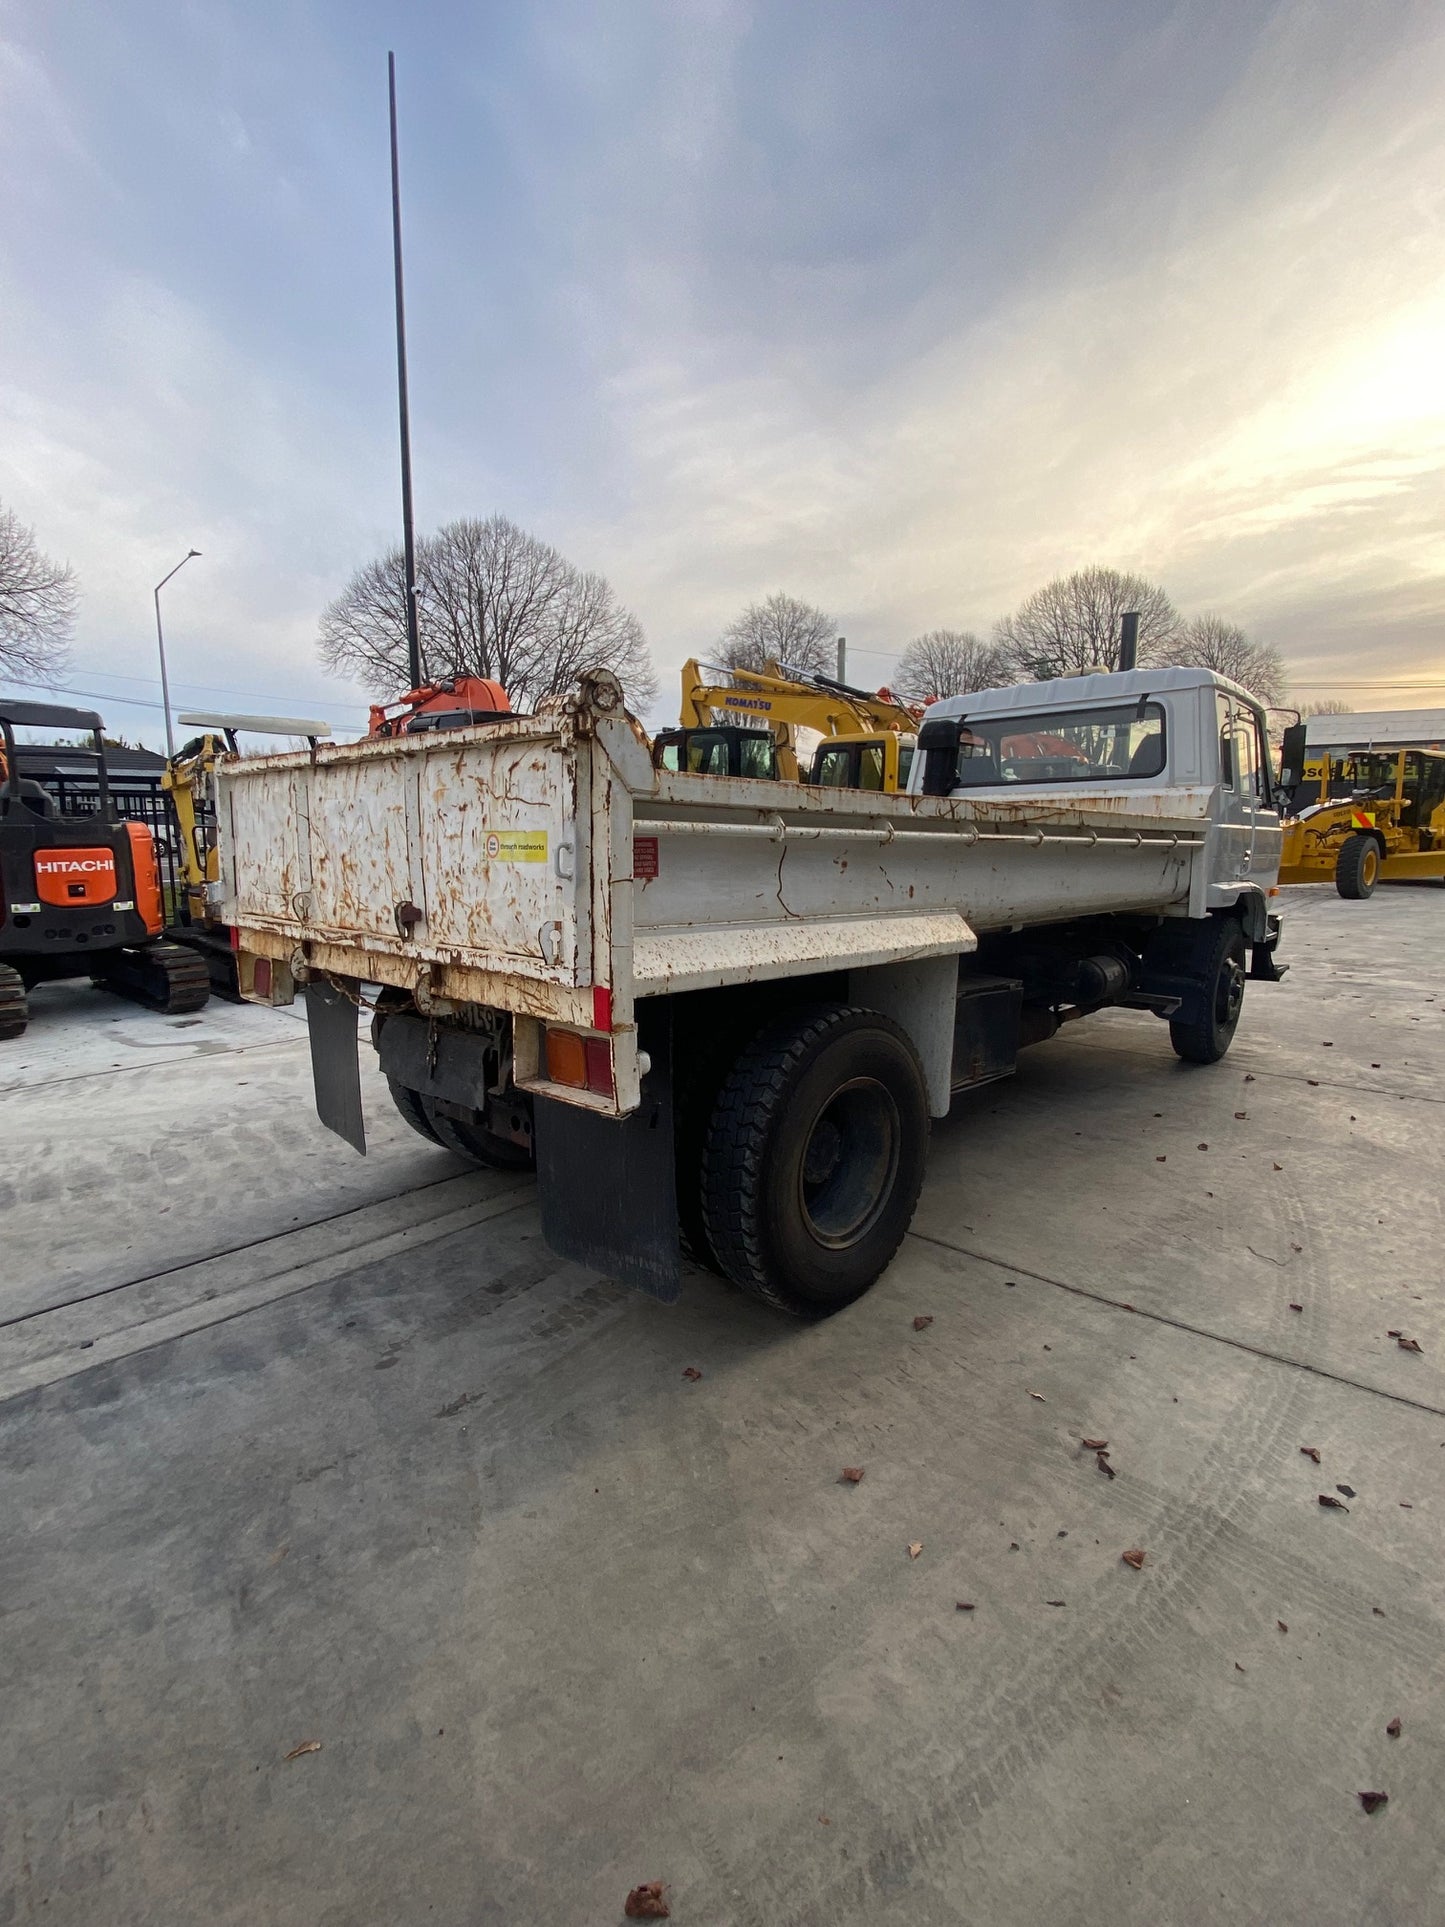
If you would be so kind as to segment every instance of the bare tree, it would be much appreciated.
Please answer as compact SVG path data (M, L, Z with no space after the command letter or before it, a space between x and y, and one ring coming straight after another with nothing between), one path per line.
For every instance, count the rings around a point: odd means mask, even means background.
M1342 698L1329 697L1305 703L1301 707L1302 718L1318 715L1335 715L1352 713L1351 705Z
M994 639L1018 679L1041 680L1062 675L1118 668L1120 618L1125 611L1139 611L1139 660L1156 660L1177 634L1180 618L1164 589L1137 576L1102 567L1092 567L1052 581L1028 597L1014 614L997 623Z
M79 596L74 571L39 552L33 531L20 522L14 512L0 504L0 673L21 681L63 675L68 664L69 642Z
M579 570L556 550L499 515L485 521L458 520L417 544L418 625L424 674L431 679L455 675L483 676L498 681L519 710L572 686L584 671L604 667L619 675L631 707L642 710L656 697L656 679L640 622L622 606L604 576ZM402 551L398 547L357 571L321 616L319 649L327 668L356 678L378 693L393 694L407 685L408 663Z
M772 594L763 602L750 604L723 632L719 659L728 667L762 670L769 661L830 675L836 668L836 625L832 616L821 609L780 592Z
M1282 657L1273 646L1252 641L1242 628L1212 613L1184 623L1175 638L1153 653L1154 662L1208 668L1245 687L1265 704L1280 704L1286 692L1286 677Z
M983 642L973 633L939 629L923 634L908 643L900 655L895 683L900 693L924 701L996 687L1015 681L1015 675L1003 650Z

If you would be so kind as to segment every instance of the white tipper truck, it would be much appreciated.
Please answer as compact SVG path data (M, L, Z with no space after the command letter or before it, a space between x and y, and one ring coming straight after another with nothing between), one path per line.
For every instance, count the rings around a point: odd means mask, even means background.
M224 763L219 773L223 915L234 930L243 996L273 1005L306 994L318 1112L325 1123L363 1151L357 1006L373 1007L372 1037L398 1111L418 1132L483 1164L536 1169L544 1234L556 1251L670 1301L680 1290L681 1250L788 1313L819 1318L855 1300L890 1262L908 1228L923 1179L930 1124L966 1091L1012 1073L1019 1050L1108 1005L1148 1009L1165 1021L1178 1056L1205 1065L1225 1054L1239 1020L1247 976L1277 982L1279 819L1271 790L1264 715L1248 693L1206 670L1173 668L1088 676L982 692L935 704L924 719L907 795L659 771L614 679L600 672L534 716Z

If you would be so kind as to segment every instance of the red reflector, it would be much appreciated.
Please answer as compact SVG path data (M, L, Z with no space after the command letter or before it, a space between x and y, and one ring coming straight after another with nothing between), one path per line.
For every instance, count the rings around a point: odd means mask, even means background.
M585 1043L586 1081L587 1088L596 1093L611 1097L614 1093L614 1079L610 1042L602 1039L587 1039Z
M234 952L238 952L240 948L240 937L239 928L235 926L230 926L228 932L230 948Z
M610 1032L612 1028L612 1009L610 988L598 986L593 989L593 1028L599 1031Z
M253 978L253 987L256 996L269 999L272 993L273 969L271 958L262 956L256 959Z

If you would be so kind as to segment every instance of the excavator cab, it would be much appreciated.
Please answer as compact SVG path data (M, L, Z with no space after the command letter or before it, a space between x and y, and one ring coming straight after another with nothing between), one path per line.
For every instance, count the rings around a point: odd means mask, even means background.
M189 1012L204 1006L210 992L204 964L181 946L161 941L165 917L154 834L145 824L122 819L113 807L100 717L91 711L5 699L0 705L0 1038L19 1036L27 1026L29 989L42 982L88 976L99 986L166 1012ZM70 730L90 738L90 748L71 752L94 761L95 782L83 808L63 808L49 789L26 774L27 747L15 733L18 729Z
M391 737L472 726L476 724L512 719L513 711L501 683L482 677L452 677L418 686L399 697L370 707L369 737Z
M871 735L825 739L815 752L809 779L814 785L894 793L906 791L916 747L916 737L886 731Z
M653 743L653 767L663 770L712 775L776 780L779 775L777 748L772 731L739 726L720 725L698 728L680 728L659 732Z

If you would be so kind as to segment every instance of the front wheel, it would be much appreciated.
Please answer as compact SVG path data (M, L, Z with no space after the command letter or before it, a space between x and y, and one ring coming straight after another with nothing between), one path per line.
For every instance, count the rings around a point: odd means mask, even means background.
M1220 918L1201 946L1196 968L1198 988L1191 1014L1170 1018L1170 1039L1177 1056L1189 1062L1208 1064L1219 1061L1227 1053L1239 1021L1244 997L1246 944L1240 923L1231 918Z
M718 1094L707 1132L703 1158L702 1211L709 1245L725 1275L755 1296L795 1316L816 1320L839 1310L861 1296L893 1259L911 1221L923 1180L929 1125L924 1079L913 1045L896 1023L874 1012L829 1004L796 1014L764 1031L736 1062Z
M1380 871L1380 853L1378 844L1372 836L1356 834L1349 837L1341 847L1337 860L1335 879L1338 893L1343 899L1361 900L1371 896L1378 880Z

